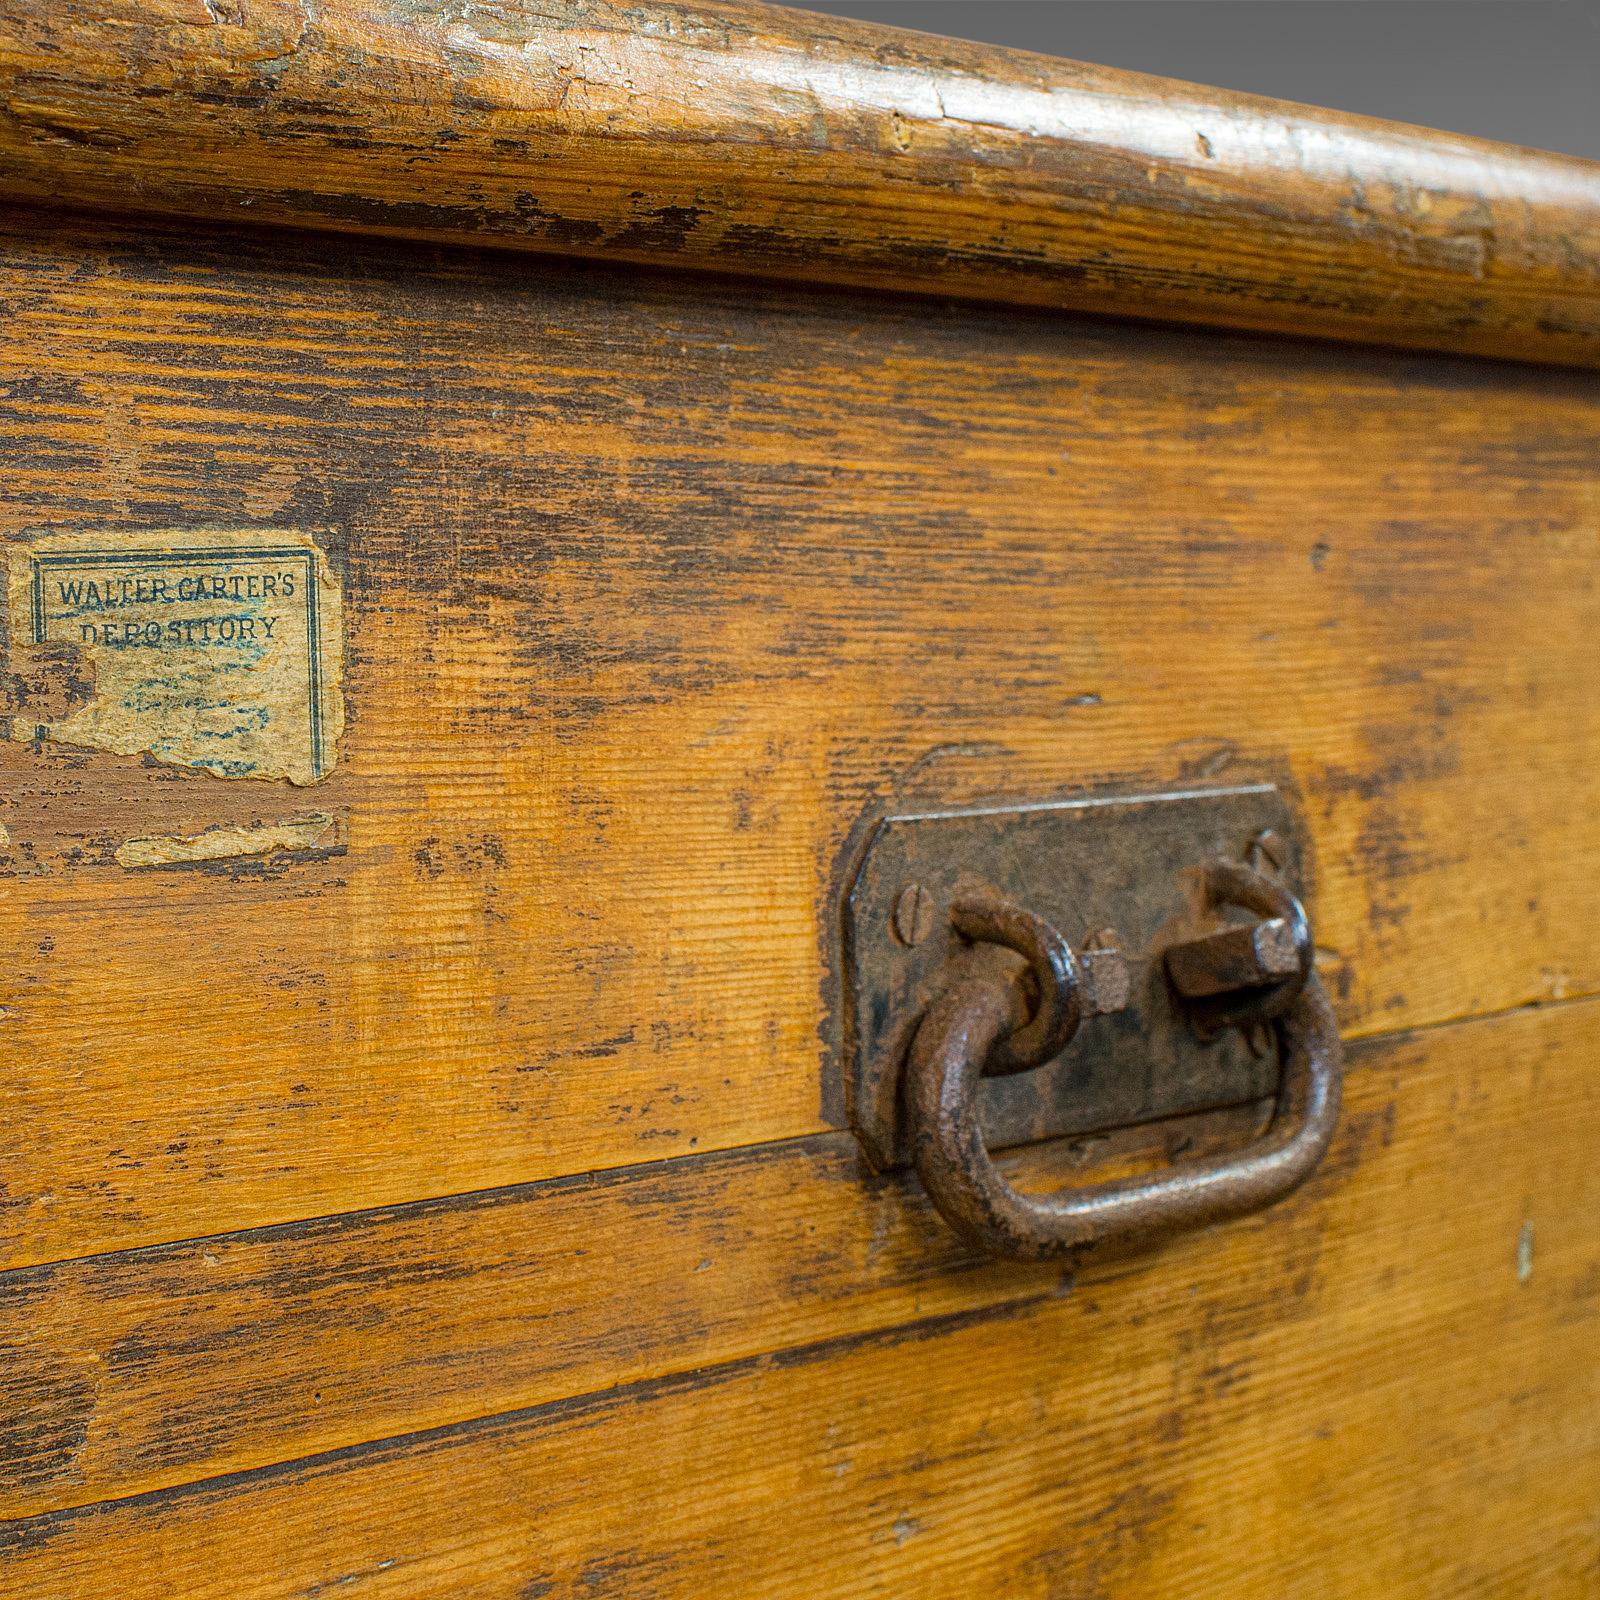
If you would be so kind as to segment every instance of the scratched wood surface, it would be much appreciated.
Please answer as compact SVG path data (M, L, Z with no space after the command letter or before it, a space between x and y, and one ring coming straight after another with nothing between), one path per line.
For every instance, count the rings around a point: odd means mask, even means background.
M494 1304L524 1260L570 1319L637 1379L612 1392L357 1445L267 1470L0 1525L0 1575L16 1600L91 1594L247 1600L348 1592L379 1597L778 1596L1324 1596L1591 1595L1600 1576L1596 1331L1600 1323L1599 1006L1580 1001L1371 1043L1355 1052L1345 1121L1327 1164L1306 1189L1270 1213L1070 1278L1042 1267L959 1272L907 1192L878 1193L853 1210L834 1191L854 1186L828 1143L677 1167L686 1192L676 1213L648 1174L551 1196L559 1220L540 1242L531 1197L513 1201L497 1243L455 1255L471 1214L382 1218L291 1242L244 1238L39 1280L46 1327L53 1295L118 1333L101 1360L63 1328L45 1336L109 1399L87 1432L150 1429L162 1404L204 1409L177 1372L178 1303L194 1306L191 1360L212 1349L225 1387L255 1362L263 1396L282 1376L302 1392L322 1351L332 1392L363 1342L433 1338L466 1363L533 1371L540 1359L534 1284L509 1291L500 1329ZM609 1239L635 1185L640 1239L621 1246L620 1271L653 1242L681 1268L704 1252L704 1300L686 1269L651 1287L636 1331L618 1323L606 1262L580 1253L582 1213ZM751 1316L780 1351L701 1367L737 1283L771 1304ZM786 1178L793 1207L760 1245L743 1234ZM436 1354L422 1347L396 1381L424 1385ZM865 1318L850 1284L887 1296ZM409 1260L411 1309L405 1299L393 1250ZM439 1221L430 1273L416 1253ZM814 1206L815 1237L796 1224Z
M748 4L381 0L10 0L0 14L0 555L87 535L316 541L343 593L345 727L335 770L311 785L236 780L33 736L96 693L97 657L7 632L0 698L0 979L0 1594L15 1599L657 1596L1591 1596L1600 1582L1600 1081L1600 652L1600 387L1600 234L1600 167L1533 152ZM978 1261L933 1217L914 1177L865 1172L839 1094L835 910L851 854L883 808L1270 777L1292 791L1309 837L1318 956L1351 1048L1347 1115L1325 1169L1271 1213L1072 1272ZM1245 1108L1007 1155L1019 1180L1046 1187L1244 1141L1263 1113Z
M47 742L0 747L5 886L3 1260L17 1266L838 1128L829 946L838 866L863 818L893 796L1041 798L1103 785L1277 776L1300 791L1315 854L1321 959L1352 1037L1593 991L1600 979L1596 625L1600 625L1600 395L1586 374L1059 319L319 238L149 231L11 217L0 256L7 338L0 352L0 537L25 542L39 528L274 527L315 530L345 583L348 723L338 770L313 789L235 782ZM325 844L262 859L129 869L114 854L128 838L296 820L330 818ZM22 719L63 688L14 644L10 693Z
M606 0L11 0L0 14L0 196L507 244L551 251L963 295L1583 364L1600 365L1600 164L1265 99L757 4Z
M908 1175L873 1177L850 1135L838 1133L469 1196L89 1258L9 1274L0 1313L0 1514L14 1516L158 1489L336 1448L933 1316L976 1310L1038 1290L1048 1272L979 1259L959 1245ZM1263 1111L1243 1108L1030 1148L1002 1157L1015 1182L1034 1188L1146 1168L1171 1154L1237 1148L1259 1133Z

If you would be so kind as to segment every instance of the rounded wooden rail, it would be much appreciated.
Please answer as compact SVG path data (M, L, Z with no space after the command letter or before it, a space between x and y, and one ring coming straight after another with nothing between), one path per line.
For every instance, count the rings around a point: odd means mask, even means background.
M1588 366L1600 365L1600 164L1190 85L755 4L493 0L467 7L425 0L14 0L0 13L0 197L138 212L322 227L1010 302Z

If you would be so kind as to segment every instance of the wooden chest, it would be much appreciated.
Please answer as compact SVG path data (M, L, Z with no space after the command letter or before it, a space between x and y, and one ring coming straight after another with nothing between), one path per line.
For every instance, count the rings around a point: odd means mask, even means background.
M1445 135L747 4L549 0L0 0L0 538L6 563L0 849L0 1591L8 1600L633 1597L1576 1596L1600 1593L1600 383L1600 167Z

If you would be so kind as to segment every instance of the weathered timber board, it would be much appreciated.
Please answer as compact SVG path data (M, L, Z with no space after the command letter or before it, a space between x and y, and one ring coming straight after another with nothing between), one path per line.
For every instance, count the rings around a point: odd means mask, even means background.
M1591 1595L1600 1572L1596 1338L1600 1328L1600 1082L1593 1072L1600 1008L1583 1001L1366 1044L1350 1076L1348 1114L1329 1162L1304 1190L1271 1212L1066 1281L1053 1269L988 1269L962 1281L918 1214L893 1190L838 1208L826 1146L723 1159L725 1211L701 1162L680 1208L656 1209L664 1173L639 1178L638 1229L679 1261L703 1249L708 1272L640 1297L636 1347L617 1349L616 1284L598 1290L590 1332L621 1375L660 1374L593 1397L372 1443L199 1485L0 1525L0 1581L11 1600L114 1593L127 1599L280 1600L347 1589L382 1600L544 1600L593 1595L788 1597L1151 1594L1321 1596ZM504 1361L506 1387L541 1384L536 1289L509 1262L532 1261L531 1197L494 1212L434 1214L435 1272L411 1271L412 1312L399 1313L401 1258L418 1261L403 1218L371 1219L273 1240L243 1238L165 1254L165 1276L142 1269L151 1295L194 1305L196 1336L247 1410L282 1381L302 1404L314 1361L326 1361L333 1431L373 1425L350 1415L352 1350L365 1362L409 1335L392 1374L417 1419L429 1414L434 1382L466 1397L462 1366ZM85 1459L112 1461L114 1429L152 1441L163 1405L199 1407L164 1340L178 1313L153 1305L147 1345L127 1326L122 1369L62 1333L58 1358L109 1395ZM106 1334L138 1295L131 1259L67 1270L53 1292ZM544 1349L557 1362L583 1340L578 1280L601 1283L607 1246L579 1260L576 1223L556 1222L548 1248L567 1257L569 1319ZM607 1220L626 1188L563 1191L553 1209ZM673 1370L734 1352L740 1328L799 1347L690 1372ZM787 1169L796 1180L776 1226L754 1216L763 1186ZM883 1300L866 1316L834 1290L875 1280ZM503 1220L502 1258L465 1232ZM372 1248L363 1269L342 1252L364 1233ZM919 1285L911 1261L924 1246L933 1271ZM296 1304L311 1329L285 1337Z
M823 1131L838 1125L828 964L840 860L872 808L896 800L1036 799L1113 785L1275 776L1299 790L1316 856L1316 928L1345 1029L1354 1036L1592 991L1600 977L1599 770L1600 398L1587 375L705 280L303 236L197 235L10 216L0 252L0 538L24 544L41 529L279 528L314 533L344 586L346 724L337 770L312 788L219 780L134 756L13 742L0 749L5 931L0 1227L4 1261L25 1264ZM184 866L125 867L115 855L130 839L291 822L311 811L332 820L319 848ZM72 685L27 672L10 689L19 717Z
M405 1207L12 1271L0 1286L0 1518L118 1496L762 1353L1053 1291L1051 1272L981 1260L957 1241L908 1174L879 1178L868 1171L851 1134L834 1134ZM1183 1152L1239 1147L1258 1132L1263 1112L1246 1107L1013 1152L1005 1164L1017 1182L1089 1181Z

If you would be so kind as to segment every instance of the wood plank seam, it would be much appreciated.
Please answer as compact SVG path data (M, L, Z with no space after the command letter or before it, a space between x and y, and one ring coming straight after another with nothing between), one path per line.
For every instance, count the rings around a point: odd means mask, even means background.
M1072 1286L1074 1276L1070 1273L1059 1285L1053 1275L1027 1269L982 1266L956 1247L933 1218L924 1216L883 1262L875 1262L870 1249L865 1261L852 1263L849 1248L834 1240L830 1231L838 1228L838 1221L831 1220L840 1210L846 1219L846 1229L855 1218L861 1230L870 1230L876 1240L885 1220L909 1204L912 1211L920 1216L928 1211L913 1182L905 1181L890 1185L887 1193L879 1184L875 1195L873 1183L854 1181L836 1170L829 1182L843 1182L844 1189L835 1196L832 1206L814 1218L822 1233L822 1238L816 1248L823 1252L822 1260L837 1251L843 1257L834 1265L831 1277L825 1273L814 1291L809 1286L811 1277L818 1272L818 1263L812 1260L809 1246L796 1253L793 1244L784 1244L782 1234L773 1245L775 1268L780 1274L780 1293L793 1297L800 1324L811 1327L824 1326L831 1317L836 1324L848 1317L863 1318L870 1325L856 1328L847 1338L888 1335L896 1328L931 1323L928 1317L906 1316L907 1310L915 1310L924 1292L916 1287L922 1274L932 1273L939 1281L940 1291L956 1302L976 1300L978 1304L968 1304L945 1315L956 1317L983 1314L986 1306L993 1303L1014 1306L1023 1302L1030 1304L1053 1296ZM315 1410L310 1392L313 1382L319 1387L355 1384L357 1392L363 1380L360 1366L353 1367L343 1380L332 1366L318 1356L316 1339L325 1336L315 1330L326 1325L326 1337L335 1337L341 1322L354 1309L354 1302L343 1312L330 1313L326 1307L319 1307L317 1284L329 1279L329 1267L337 1267L337 1259L324 1263L313 1253L300 1258L309 1277L306 1289L307 1299L304 1305L297 1308L292 1302L284 1305L283 1314L303 1328L311 1327L315 1335L310 1343L289 1353L290 1366L268 1376L269 1368L264 1367L255 1378L251 1378L251 1365L248 1355L241 1365L235 1354L238 1339L242 1333L247 1342L266 1340L269 1323L252 1330L249 1320L249 1305L259 1295L261 1286L270 1276L265 1264L248 1266L236 1292L240 1298L240 1314L246 1319L235 1328L222 1324L223 1342L214 1348L211 1383L225 1409L245 1419L251 1416L251 1394L260 1395L264 1389L281 1390L286 1403L299 1395L308 1412ZM1353 1063L1352 1081L1359 1101L1362 1079L1370 1079L1374 1070L1381 1071L1399 1050L1427 1047L1429 1040L1452 1036L1458 1046L1464 1038L1475 1040L1486 1037L1492 1039L1497 1029L1520 1022L1531 1022L1536 1015L1549 1018L1549 1025L1563 1027L1600 1015L1600 1005L1593 1000L1573 1000L1553 1006L1523 1008L1497 1019L1484 1019L1417 1030L1392 1036L1381 1042L1373 1041L1361 1046ZM205 1270L198 1259L185 1268L182 1258L186 1255L193 1257L194 1253L175 1246L164 1246L145 1251L127 1253L122 1259L102 1262L102 1266L117 1273L120 1281L130 1285L149 1282L154 1292L173 1297L173 1304L184 1309L184 1319L195 1323L197 1329L204 1330L211 1326L206 1310ZM718 1177L718 1168L733 1165L727 1156L691 1158L700 1176L681 1173L681 1167L689 1163L651 1164L634 1176L641 1187L667 1176L660 1169L668 1164L679 1169L684 1180L681 1191L688 1194L703 1193L708 1216L717 1216L738 1193L737 1189L725 1192ZM650 1382L663 1381L687 1372L703 1374L728 1366L737 1366L792 1350L809 1349L816 1341L803 1339L791 1345L772 1344L754 1352L748 1352L683 1369L674 1369L669 1366L677 1350L670 1331L663 1332L651 1363L654 1368L645 1379L630 1380L621 1387L630 1387L633 1382ZM162 1363L169 1365L176 1359L186 1368L206 1347L203 1342L198 1350L187 1354L180 1348L164 1351L159 1340L152 1344L137 1337L130 1341L119 1340L128 1346L120 1360L133 1363L132 1373L136 1374L148 1366L154 1374L163 1370ZM48 1329L51 1325L48 1318L40 1319L46 1303L30 1298L28 1282L16 1282L17 1275L13 1275L12 1288L13 1315L20 1320L24 1344L13 1359L15 1377L22 1377L27 1367L24 1357L29 1325ZM447 1207L437 1202L428 1202L414 1207L388 1208L375 1216L378 1222L388 1221L398 1227L408 1222L427 1234L430 1215L448 1223ZM516 1359L525 1363L535 1349L542 1353L538 1358L548 1363L555 1361L557 1350L568 1336L557 1326L546 1331L542 1315L529 1324L531 1342L524 1351L518 1353ZM429 1349L443 1337L457 1359L471 1359L473 1351L471 1327L466 1326L457 1330L434 1330L427 1345L419 1343L407 1354L427 1365ZM426 1428L407 1430L404 1435L431 1434L442 1428L449 1428L515 1414L542 1412L542 1407L558 1402L552 1399L525 1406L504 1407L470 1416L456 1416ZM367 1297L371 1287L365 1282L374 1272L385 1272L383 1250L370 1245L363 1247L358 1240L345 1247L347 1253L353 1248L365 1263L362 1276L351 1278L346 1291ZM1083 1283L1106 1285L1130 1273L1137 1275L1144 1269L1141 1262L1136 1258L1127 1263L1099 1261L1089 1261ZM626 1205L630 1183L627 1179L614 1177L603 1183L591 1183L578 1179L562 1179L551 1185L528 1186L542 1190L556 1188L566 1194L611 1191L619 1192ZM371 1303L370 1314L383 1318L403 1317L411 1271L401 1263L395 1294ZM262 1245L262 1235L271 1233L280 1242L295 1244L294 1234L302 1230L290 1228L246 1232L231 1240L214 1240L217 1255L226 1258L228 1245L246 1248ZM1350 1140L1359 1141L1358 1133L1352 1131L1343 1151L1337 1151L1329 1175L1313 1182L1312 1194L1327 1193L1330 1185L1336 1185L1349 1175L1349 1164L1354 1148ZM594 1297L597 1285L591 1283L586 1290L580 1281L568 1283L564 1277L551 1284L550 1292L579 1305ZM678 1216L672 1194L678 1191L670 1190L653 1201L651 1214L662 1216ZM741 1339L738 1331L741 1320L736 1314L728 1324L728 1331L720 1336L720 1347L725 1350L737 1349ZM809 1196L821 1197L821 1192L802 1187L794 1191L800 1210L795 1222L804 1228ZM1050 1287L1044 1291L1019 1296L1016 1291L1019 1284L1038 1281L1045 1276L1050 1276ZM287 1456L274 1463L257 1462L240 1470L247 1474L265 1464L278 1465L315 1456L320 1459L328 1451L315 1451L306 1456ZM905 1287L898 1301L893 1293L889 1293L882 1307L875 1305L873 1296L891 1287L897 1279L903 1280ZM279 1270L283 1273L286 1287L293 1285L297 1259L292 1255L285 1258ZM604 1262L597 1262L592 1270L603 1273L608 1284L618 1271L609 1255ZM48 1288L51 1274L41 1269L31 1269L23 1278ZM29 1389L11 1390L13 1406L20 1400L25 1413L30 1403ZM52 1366L47 1362L39 1371L47 1384L54 1373L66 1373L70 1367ZM450 1264L441 1258L436 1268L426 1273L421 1282L426 1283L438 1280L440 1271ZM731 1264L722 1268L723 1273L737 1277L743 1271L736 1251ZM559 1395L559 1403L565 1403L607 1391L595 1389L574 1395ZM628 1361L621 1352L625 1344L612 1359L615 1364L611 1370L628 1371ZM662 1313L667 1316L666 1331L682 1319L681 1308ZM497 1247L489 1243L495 1236L491 1231L477 1249L482 1250L486 1246L501 1253L507 1248L503 1241ZM377 1337L377 1329L371 1326L369 1314L367 1330L363 1335L367 1348L377 1348L369 1342ZM1270 1230L1275 1219L1265 1216L1253 1224L1238 1225ZM683 1224L692 1233L698 1225L693 1210L684 1216ZM519 1196L508 1194L500 1197L502 1204L494 1209L498 1212L508 1205L514 1206ZM238 1473L207 1474L190 1481L211 1481L215 1477L237 1477ZM747 1165L762 1152L737 1152L739 1160ZM758 1235L751 1241L751 1247L759 1256L765 1235ZM200 1276L184 1288L183 1271L198 1272ZM112 1495L82 1503L89 1504L135 1497ZM118 1425L114 1420L117 1413L114 1409L107 1415L114 1428L113 1437L126 1424ZM573 1368L574 1375L594 1376L598 1369ZM766 1337L771 1337L784 1326L781 1320L767 1329ZM1370 1120L1371 1112L1357 1112L1358 1125ZM861 1299L861 1309L852 1311L848 1304L851 1298ZM493 1284L493 1269L485 1267L485 1284ZM465 1297L467 1284L459 1284L455 1298ZM200 1427L197 1421L183 1426L181 1434ZM558 1368L551 1365L552 1380L559 1382ZM582 1237L589 1231L583 1227L580 1218L577 1236ZM1313 1197L1302 1202L1308 1207L1321 1203ZM878 1209L887 1201L889 1210L880 1217ZM317 1240L303 1240L308 1249L315 1248ZM530 1223L537 1228L537 1213L530 1213ZM41 1397L38 1390L34 1390L31 1403L36 1403ZM202 1259L206 1262L214 1262L210 1251ZM574 1337L589 1338L580 1328ZM896 1319L886 1324L879 1320L886 1316ZM1221 1237L1226 1235L1227 1230L1212 1230ZM494 1358L496 1366L503 1364L502 1356ZM53 1512L64 1508L57 1504L48 1509ZM579 1247L575 1253L582 1257L587 1252ZM489 1354L489 1346L480 1352L486 1359ZM328 1239L337 1244L338 1236L330 1234ZM205 1422L207 1428L214 1426L214 1418ZM568 1248L558 1242L555 1247L558 1251ZM93 1301L85 1301L85 1308L92 1308ZM669 1364L666 1370L660 1369L662 1361ZM597 1306L605 1304L604 1299L596 1299ZM0 1391L4 1391L5 1383L0 1378ZM814 1175L813 1181L820 1181L821 1173ZM201 1331L202 1340L212 1335ZM174 1278L174 1263L180 1275ZM752 1226L759 1219L752 1214ZM61 1355L66 1358L71 1353L64 1350ZM319 1392L314 1399L320 1402L322 1396ZM641 1213L641 1224L648 1213ZM788 1331L796 1331L792 1322ZM814 1302L808 1311L807 1301ZM931 1321L936 1322L942 1319L935 1316ZM345 1357L343 1366L350 1365ZM445 1248L460 1248L451 1244ZM390 1260L396 1260L391 1251Z
M602 1390L346 1445L300 1457L148 1491L0 1521L0 1556L24 1552L48 1539L55 1529L113 1506L157 1508L189 1496L215 1493L245 1481L262 1481L307 1468L331 1467L401 1453L422 1443L462 1438L490 1429L579 1418L599 1419L643 1401L724 1386L752 1373L821 1364L855 1352L914 1345L967 1329L1015 1320L1058 1296L1054 1287L990 1305L915 1320L891 1326L825 1338L694 1369L666 1373Z
M1597 1370L1586 1357L1600 1295L1597 1170L1588 1158L1597 1114L1593 1005L1549 1008L1439 1032L1360 1075L1339 1169L1312 1201L1203 1237L993 1319L929 1330L911 1354L895 1340L836 1349L823 1363L767 1358L608 1406L605 1396L536 1418L406 1438L310 1467L238 1474L166 1495L16 1521L2 1570L18 1600L107 1591L153 1600L182 1589L200 1600L288 1600L359 1580L387 1600L431 1600L442 1591L502 1600L612 1592L787 1600L912 1592L953 1600L982 1584L1007 1595L1161 1593L1177 1600L1266 1591L1301 1600L1327 1595L1588 1594L1596 1572L1593 1458Z
M308 1214L250 1228L231 1229L160 1240L150 1244L61 1256L0 1269L0 1291L13 1281L61 1267L106 1260L154 1257L166 1251L243 1239L287 1239L306 1227L335 1222L363 1223L426 1213L470 1201L544 1197L631 1181L664 1170L689 1174L697 1168L747 1154L804 1148L826 1133L808 1132L706 1148L649 1161L634 1161L521 1182L428 1194L403 1202ZM1600 991L1579 987L1558 1000L1535 1000L1521 1004L1453 1014L1393 1029L1344 1034L1345 1047L1375 1047L1421 1038L1438 1031L1593 1002ZM1155 1128L1166 1118L1132 1127ZM1244 1110L1248 1103L1219 1110ZM1013 1153L1030 1148L1019 1144Z

